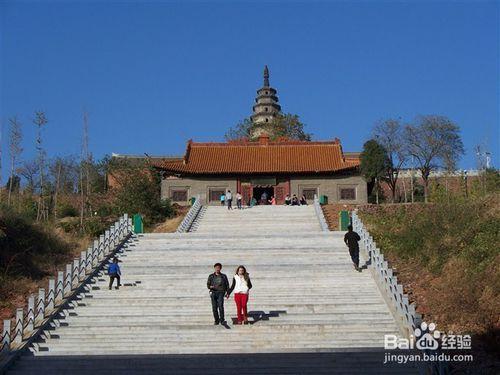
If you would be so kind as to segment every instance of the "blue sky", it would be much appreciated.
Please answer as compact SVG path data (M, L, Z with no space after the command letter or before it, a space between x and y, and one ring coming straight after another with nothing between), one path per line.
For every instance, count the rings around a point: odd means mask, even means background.
M268 63L271 73L271 85L277 88L283 111L298 114L316 139L325 140L340 137L345 151L360 151L376 120L396 116L410 122L417 114L439 114L447 116L460 125L467 153L460 163L461 168L475 168L473 147L480 142L492 151L494 164L499 166L499 47L499 2L366 1L296 2L194 2L36 1L5 1L0 1L1 63L0 119L4 130L3 145L4 173L7 168L6 135L8 117L17 115L24 128L24 159L34 157L35 128L32 122L34 110L45 110L49 122L43 134L45 148L50 156L80 153L83 109L89 112L89 145L95 158L112 153L184 154L186 140L220 141L228 128L250 114L256 90L262 85L262 68Z

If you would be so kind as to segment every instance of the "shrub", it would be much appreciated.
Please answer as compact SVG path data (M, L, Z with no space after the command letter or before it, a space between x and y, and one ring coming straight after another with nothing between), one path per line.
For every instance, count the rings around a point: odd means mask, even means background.
M69 251L69 245L47 229L39 225L33 223L21 215L5 208L0 210L0 230L3 234L0 238L0 273L5 276L14 275L17 277L24 276L36 279L44 277L47 264L52 264L68 257Z
M108 223L104 222L101 218L97 217L93 217L86 219L84 222L84 232L91 237L97 237L105 232L109 225Z
M62 218L67 217L75 217L79 216L79 213L77 209L73 206L69 204L63 204L59 207L58 212L58 216Z

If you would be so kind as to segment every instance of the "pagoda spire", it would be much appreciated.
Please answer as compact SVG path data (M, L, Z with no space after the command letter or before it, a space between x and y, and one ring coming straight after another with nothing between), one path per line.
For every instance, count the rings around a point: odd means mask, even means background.
M255 126L251 136L251 138L257 138L262 132L272 136L275 130L265 124L270 123L281 113L281 107L278 103L277 91L269 85L269 69L265 64L263 75L264 80L263 83L263 87L257 90L257 95L253 109L253 114L251 115L251 119Z
M269 81L269 72L268 67L269 66L265 65L264 70L264 75L263 73L264 81L264 87L268 87L270 86Z

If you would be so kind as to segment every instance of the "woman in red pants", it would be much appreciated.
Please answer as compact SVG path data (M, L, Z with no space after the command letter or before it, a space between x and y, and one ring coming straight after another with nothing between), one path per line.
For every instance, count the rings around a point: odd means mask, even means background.
M236 270L236 273L233 278L232 284L230 288L227 293L226 297L229 298L230 294L234 291L234 299L236 304L237 310L237 324L248 324L247 310L247 306L249 291L252 287L249 275L246 270L244 266L240 265Z

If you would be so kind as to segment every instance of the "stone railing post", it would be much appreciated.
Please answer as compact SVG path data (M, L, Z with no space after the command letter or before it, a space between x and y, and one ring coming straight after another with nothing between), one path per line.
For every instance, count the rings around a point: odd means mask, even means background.
M56 292L55 301L57 305L64 297L64 272L62 271L58 271L57 281L56 288Z
M87 253L86 251L82 251L80 257L80 268L79 281L83 281L84 280L86 275L87 261Z
M43 321L45 317L45 290L44 288L40 288L39 290L36 308L35 322L35 326L38 327Z
M50 277L49 282L47 300L47 311L50 312L54 309L55 305L55 299L56 291L55 284L56 286L55 279Z
M3 320L2 345L1 350L1 352L5 352L10 350L11 346L11 322L8 318L7 320Z
M65 297L70 294L70 293L72 289L72 275L73 267L71 263L70 263L66 265L66 272L64 285L63 292L63 297Z
M22 343L24 334L24 309L19 307L16 311L15 324L13 337L13 341L16 346L20 345Z
M34 330L35 316L35 299L34 295L30 295L28 299L28 310L27 317L26 330L29 334L30 333Z

